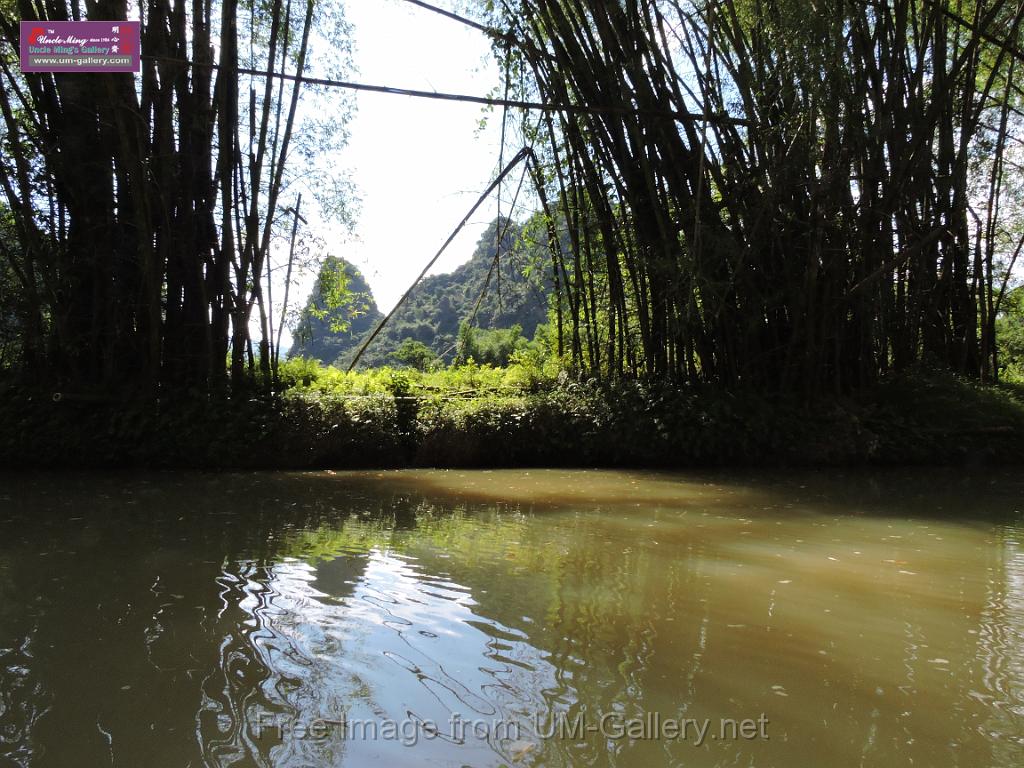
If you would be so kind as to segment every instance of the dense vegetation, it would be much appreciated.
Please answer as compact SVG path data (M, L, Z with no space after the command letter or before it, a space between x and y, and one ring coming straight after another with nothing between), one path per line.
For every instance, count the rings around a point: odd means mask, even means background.
M550 287L537 265L549 261L545 247L537 244L529 229L504 219L495 219L483 233L470 260L451 273L429 276L421 281L360 359L361 367L402 363L420 368L473 358L478 362L505 363L517 344L524 345L547 318ZM382 317L359 270L345 261L328 259L301 315L290 354L311 357L322 363L348 367L358 349ZM326 286L334 286L345 281L349 295L332 299ZM345 277L338 280L339 268Z
M1000 368L1000 376L1003 380L1024 384L1024 287L1018 287L1007 294L1003 307L996 320L996 330L998 342L998 357Z
M452 274L424 279L367 350L365 364L395 366L350 377L314 362L345 364L379 317L363 277L338 257L324 261L313 295L297 316L295 360L282 360L279 340L289 303L271 296L272 254L287 253L290 276L305 187L321 209L345 215L344 184L311 160L344 141L345 101L335 110L301 110L303 100L334 93L302 76L339 74L347 65L348 33L337 2L269 3L153 0L141 6L146 56L141 75L22 75L17 65L18 19L124 18L124 0L0 2L0 386L4 390L5 460L81 455L114 461L139 440L152 461L314 465L337 461L461 461L656 462L777 459L944 460L1016 449L1021 427L1016 390L975 386L1022 376L1024 303L1013 270L1024 241L1023 119L1024 5L1010 0L632 0L598 3L581 0L467 0L460 5L490 30L504 75L503 135L525 137L500 178L520 176L535 213L522 222L494 221L471 261ZM960 396L969 411L949 407Z
M525 135L536 137L536 176L569 222L570 252L556 252L574 361L595 376L642 375L741 389L850 391L925 362L973 377L992 378L997 367L994 331L1010 263L1019 250L1021 189L1016 161L1023 128L1019 113L1023 5L1007 0L821 0L810 4L805 0L641 0L596 4L578 0L511 0L477 4L490 20L509 81L525 97L557 105L541 115L523 115Z
M334 363L342 365L383 317L377 306L369 286L359 269L344 259L331 256L325 260L295 327L293 344L289 353L289 357L308 357L328 365Z
M40 385L132 398L156 396L160 391L242 392L259 376L268 387L277 353L274 330L281 308L272 304L267 287L272 242L289 234L288 206L298 207L299 180L323 210L345 216L343 186L310 159L325 156L344 143L348 101L336 92L331 109L312 114L298 105L325 92L321 86L282 78L239 74L239 68L300 77L312 68L329 76L347 71L348 32L338 2L252 3L245 0L154 0L131 7L142 18L142 74L22 74L18 64L19 20L126 19L130 5L123 0L67 1L0 0L0 237L4 270L13 275L18 297L14 313L20 342L12 363L19 375Z
M724 465L791 466L1018 463L1024 452L1024 390L1008 386L992 387L944 374L897 377L848 397L824 398L810 408L798 398L752 393L740 398L715 388L682 389L666 383L572 381L555 365L538 365L535 351L502 368L472 364L436 371L385 368L347 373L298 358L282 365L281 378L289 387L272 408L258 398L225 405L204 399L133 405L66 398L59 403L0 387L0 464L7 466L137 466L249 468L325 468L391 466L646 466L672 468Z

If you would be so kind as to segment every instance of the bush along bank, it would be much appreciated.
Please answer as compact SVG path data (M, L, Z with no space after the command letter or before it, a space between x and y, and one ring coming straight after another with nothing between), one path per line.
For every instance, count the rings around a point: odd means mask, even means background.
M120 402L84 397L54 397L8 387L0 393L0 462L5 467L104 468L137 467L301 469L391 467L601 466L676 468L703 466L807 466L1020 463L1024 457L1024 395L1019 389L981 385L950 377L917 376L894 379L857 396L801 403L796 400L627 383L609 386L560 380L504 387L494 371L478 370L474 388L461 379L443 386L400 371L372 372L373 380L349 387L325 387L310 379L271 399L164 399L154 402Z

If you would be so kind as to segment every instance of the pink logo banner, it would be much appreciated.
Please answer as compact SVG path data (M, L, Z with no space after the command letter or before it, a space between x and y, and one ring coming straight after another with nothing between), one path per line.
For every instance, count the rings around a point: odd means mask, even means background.
M140 46L140 21L82 21L78 22L22 21L20 25L20 59L22 72L89 72L94 73L137 72L141 69Z

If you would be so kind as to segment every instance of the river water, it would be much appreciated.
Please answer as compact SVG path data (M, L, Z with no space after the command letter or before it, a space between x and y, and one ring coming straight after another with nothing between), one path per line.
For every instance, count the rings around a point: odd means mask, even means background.
M741 766L1024 766L1024 480L1015 473L945 471L758 474L678 474L547 470L523 471L0 476L0 765L65 766Z

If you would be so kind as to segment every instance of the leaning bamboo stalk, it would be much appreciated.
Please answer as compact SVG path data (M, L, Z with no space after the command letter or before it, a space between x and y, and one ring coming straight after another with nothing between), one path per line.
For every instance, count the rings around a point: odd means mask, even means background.
M379 334L401 306L406 302L418 284L444 253L481 205L519 163L525 160L529 155L528 147L519 151L516 155L502 170L477 200L440 248L427 264L389 313L381 320L358 350L347 370L352 371L358 363L365 351Z

